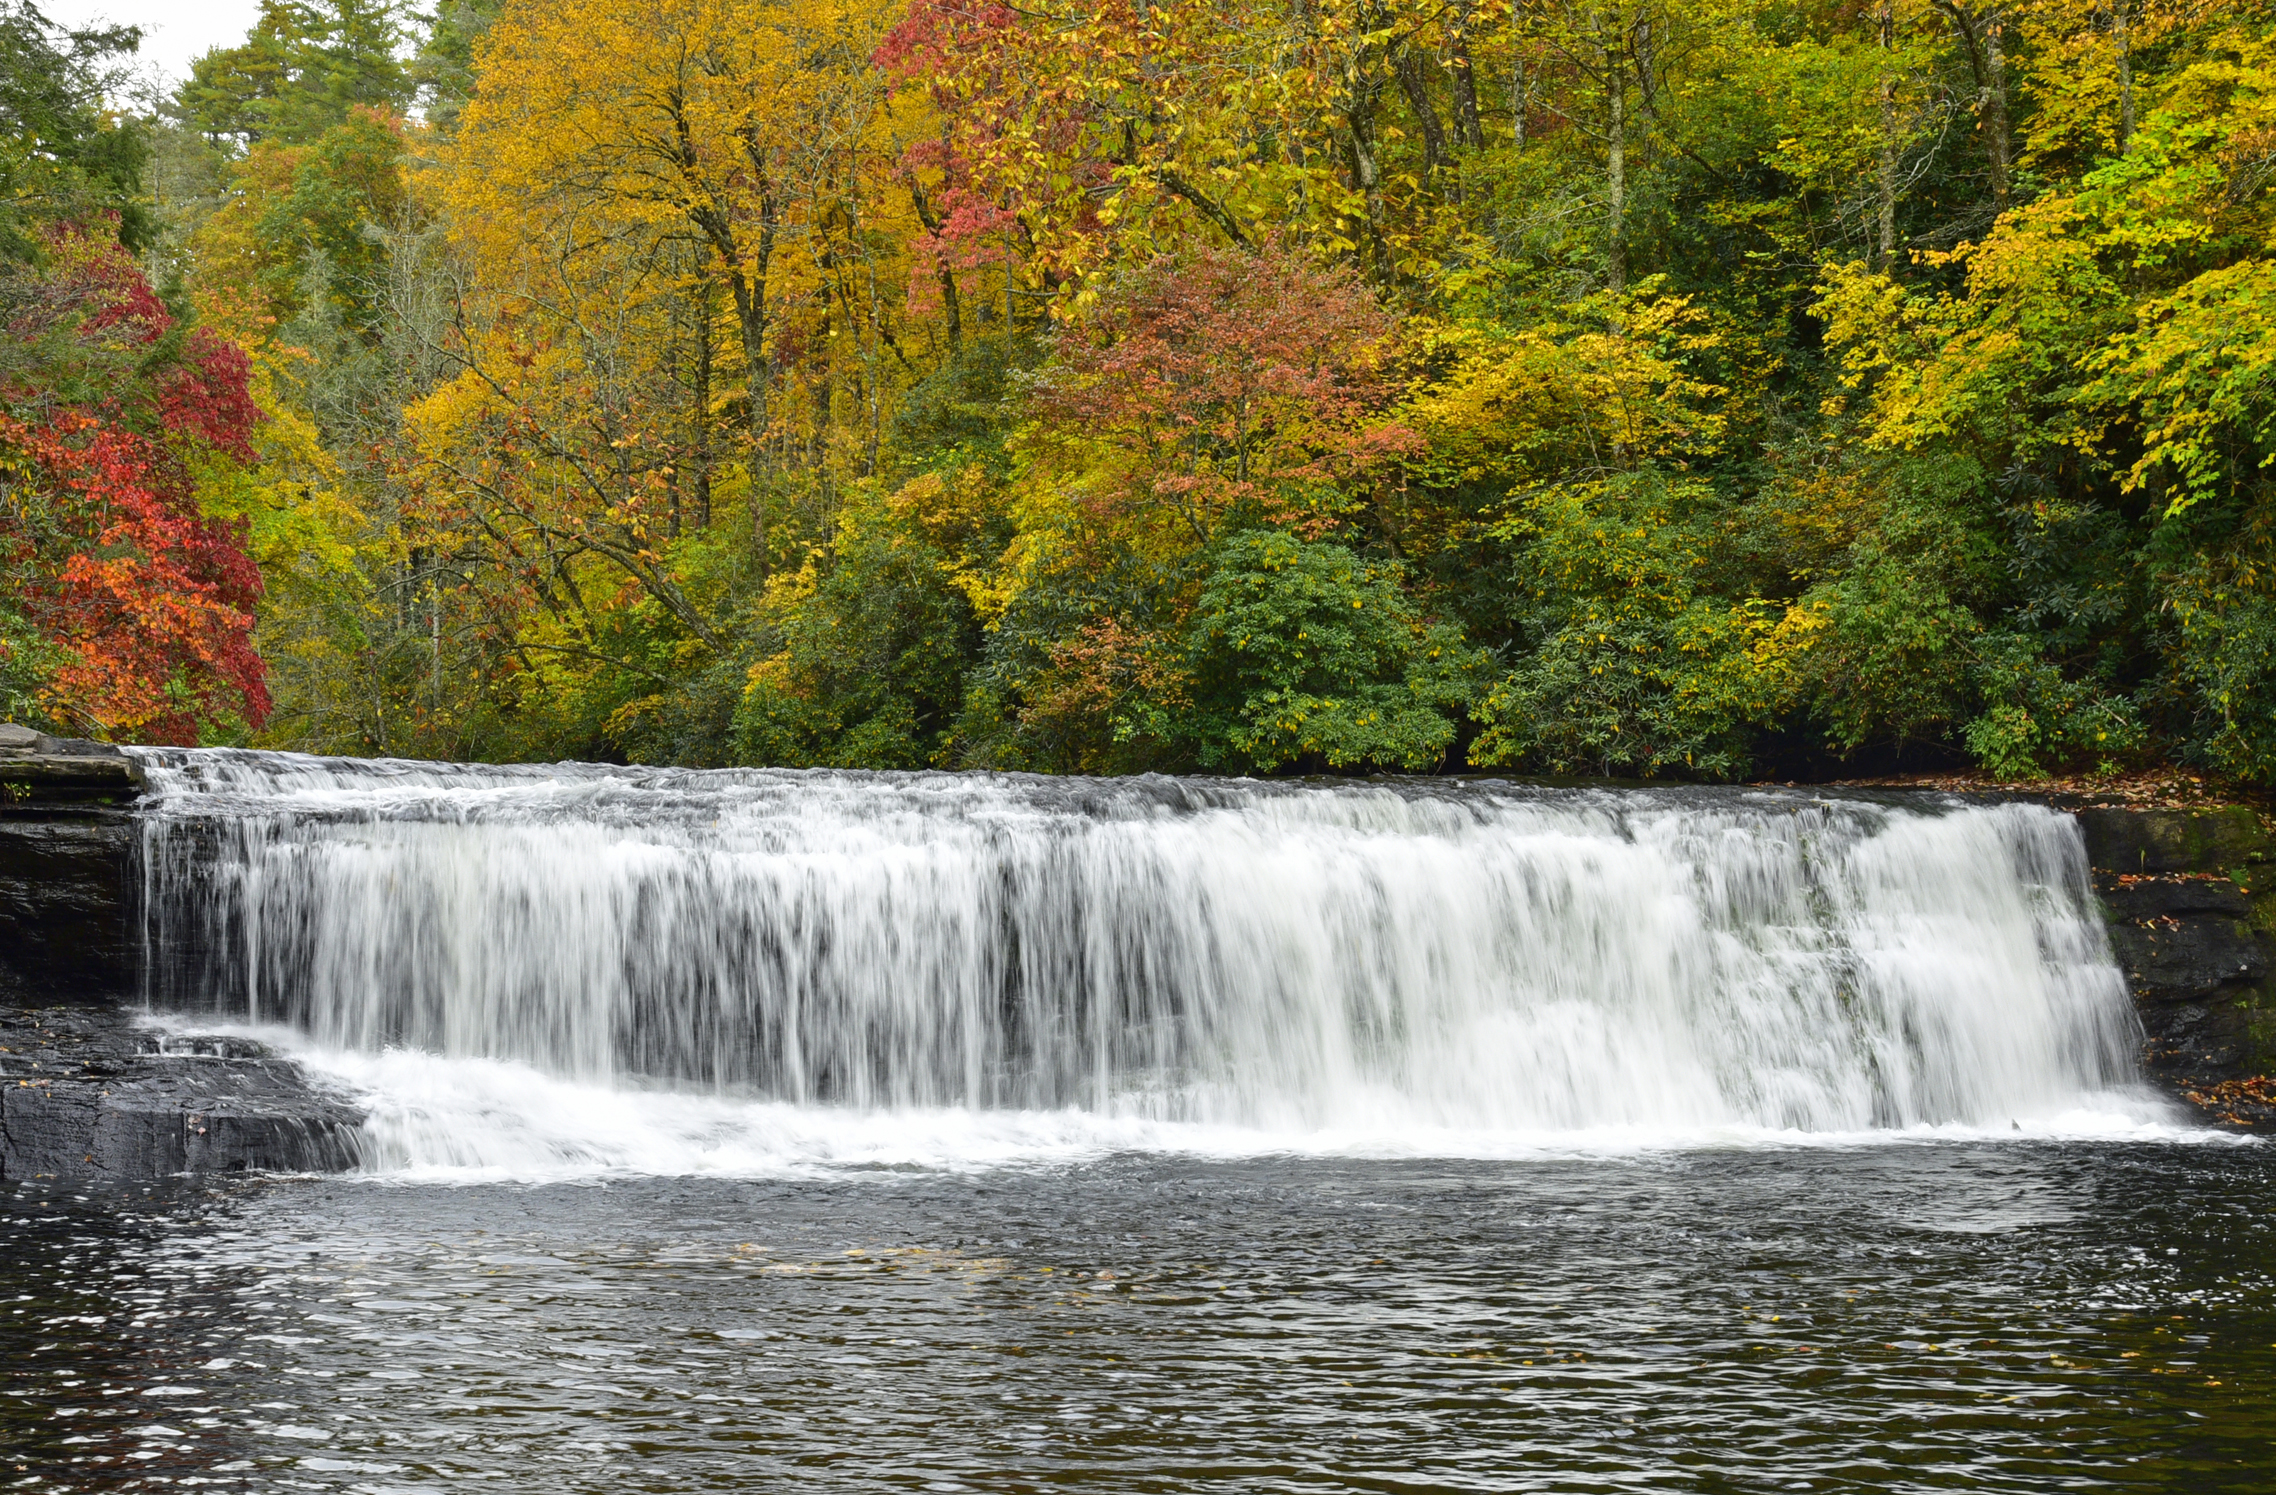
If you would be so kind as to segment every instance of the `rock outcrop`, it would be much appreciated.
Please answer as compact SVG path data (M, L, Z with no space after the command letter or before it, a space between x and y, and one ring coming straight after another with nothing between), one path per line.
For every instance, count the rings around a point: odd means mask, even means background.
M112 745L80 739L56 738L13 723L0 723L0 797L47 800L133 796L143 785L143 773L133 759Z
M0 803L0 1003L113 1005L133 997L139 989L137 948L130 937L134 828L125 810L92 802L19 799Z
M143 781L138 764L117 749L0 724L0 1179L153 1176L210 1169L333 1170L355 1166L361 1120L351 1103L313 1087L297 1066L238 1038L164 1038L140 1020L141 952L136 936L137 833L129 808Z
M350 1102L311 1087L298 1067L239 1037L162 1036L122 1008L0 1008L0 1181L85 1177L146 1178L178 1173L233 1170L334 1171L356 1165L361 1116Z
M2276 843L2251 809L2168 810L2097 807L2078 810L2097 889L2109 917L2114 956L2125 973L2149 1038L2144 1061L2152 1073L2187 1086L2206 1086L2276 1069L2276 965L2270 943L2276 936Z
M138 986L129 935L130 855L135 836L127 808L142 789L142 771L132 759L110 745L47 736L14 724L0 724L0 1003L113 1004L130 996Z

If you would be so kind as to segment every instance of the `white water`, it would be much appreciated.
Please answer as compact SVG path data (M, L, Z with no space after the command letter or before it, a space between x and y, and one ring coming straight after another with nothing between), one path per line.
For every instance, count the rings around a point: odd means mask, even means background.
M157 1005L296 1029L305 1054L370 1097L376 1157L390 1167L749 1172L810 1162L926 1165L1118 1147L1456 1152L1953 1129L2103 1132L2149 1122L2156 1110L2127 1095L2137 1031L2088 891L2082 848L2069 818L2032 805L1892 804L1784 792L1535 791L1498 783L1364 786L363 763L269 754L168 751L145 754L155 792L144 820Z

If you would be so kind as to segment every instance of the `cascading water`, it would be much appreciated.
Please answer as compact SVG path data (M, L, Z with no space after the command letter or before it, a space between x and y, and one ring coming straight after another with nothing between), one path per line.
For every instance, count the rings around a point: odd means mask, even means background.
M326 1052L485 1061L498 1084L568 1083L600 1110L643 1091L869 1115L946 1108L1317 1133L1791 1130L1820 1133L1935 1124L1999 1127L2074 1110L2130 1078L2136 1033L2069 819L2039 806L1875 801L1795 792L1544 790L1491 782L1346 785L361 762L230 751L149 751L145 841L154 1004L295 1027Z

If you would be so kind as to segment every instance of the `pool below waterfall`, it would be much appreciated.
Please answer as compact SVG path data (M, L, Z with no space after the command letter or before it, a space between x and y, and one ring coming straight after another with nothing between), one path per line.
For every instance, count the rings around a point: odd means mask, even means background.
M1550 789L1480 781L1319 784L371 763L228 751L147 750L135 832L147 1022L267 1048L347 1109L357 1167L341 1173L6 1185L0 1204L0 1490L661 1491L2266 1491L2276 1484L2276 1148L2196 1128L2141 1079L2140 1035L2069 818L2034 804L1787 791Z

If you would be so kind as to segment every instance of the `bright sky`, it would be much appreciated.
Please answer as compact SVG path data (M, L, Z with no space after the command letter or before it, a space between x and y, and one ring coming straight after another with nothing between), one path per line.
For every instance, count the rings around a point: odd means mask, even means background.
M192 59L215 47L240 43L259 14L259 0L34 0L36 7L52 21L74 29L101 23L141 26L144 34L137 69L147 75L161 75L170 86L186 79Z

